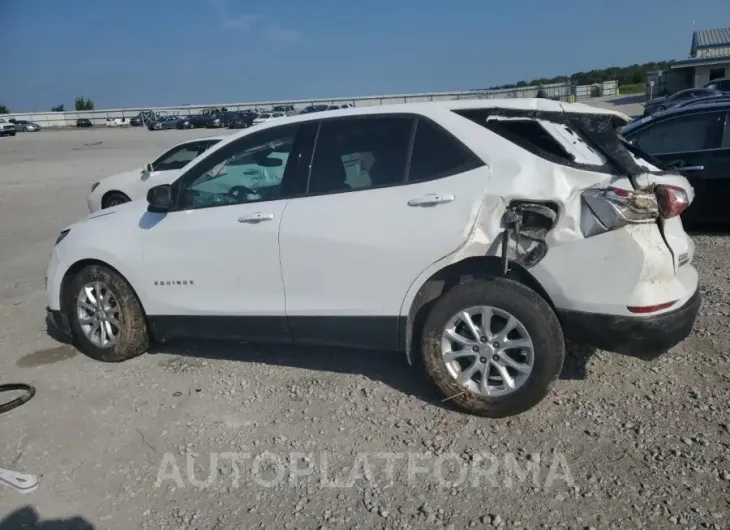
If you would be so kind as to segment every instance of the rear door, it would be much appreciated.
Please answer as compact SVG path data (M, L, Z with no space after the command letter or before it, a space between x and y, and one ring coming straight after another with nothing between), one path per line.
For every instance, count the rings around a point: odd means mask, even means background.
M279 237L288 324L296 341L396 349L401 305L410 285L428 266L457 249L465 241L488 184L489 172L484 163L446 131L428 120L412 116L374 115L321 121L311 166L307 198L291 199L284 212Z

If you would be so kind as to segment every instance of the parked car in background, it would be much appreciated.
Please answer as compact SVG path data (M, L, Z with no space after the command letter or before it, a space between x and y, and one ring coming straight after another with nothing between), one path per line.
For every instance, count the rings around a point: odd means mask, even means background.
M730 93L730 77L721 78L715 79L706 84L704 88Z
M224 128L228 127L230 120L234 119L236 115L236 111L227 111L211 116L207 121L205 126L208 128Z
M76 127L79 128L89 128L93 127L93 124L90 119L86 118L78 118L76 122Z
M278 105L272 107L271 112L281 112L287 114L293 114L295 113L295 109L294 105Z
M299 112L299 114L306 114L315 112L319 112L328 110L328 105L311 105L306 107Z
M34 122L29 121L25 120L17 120L11 119L10 122L14 123L17 132L37 132L41 129L40 125Z
M501 418L528 410L548 395L564 364L566 338L598 348L653 359L689 336L701 304L697 271L692 264L694 246L678 217L692 199L692 188L683 176L661 170L607 126L612 112L584 105L532 99L496 99L393 105L286 118L234 134L187 165L175 181L148 189L147 202L133 202L69 225L60 234L50 256L46 277L49 325L63 328L81 351L98 360L117 363L144 353L152 340L204 338L320 344L400 351L425 371L446 402L478 415Z
M225 137L208 137L185 141L176 145L167 150L152 162L145 165L145 167L111 176L93 184L87 199L89 210L93 212L144 197L148 189L153 186L173 181L179 174L180 170L210 147L221 141Z
M689 224L711 223L730 223L730 211L727 206L730 192L730 101L674 108L633 122L622 130L622 134L631 144L652 155L666 167L674 168L687 178L695 190L695 201L682 217Z
M673 109L686 107L688 106L701 105L723 103L730 102L730 93L723 95L715 95L708 97L690 100L679 104L672 107Z
M129 123L125 120L127 119L123 117L121 118L106 118L106 127L116 127L127 126L128 124Z
M157 130L162 130L175 129L179 119L175 116L160 116L156 120L148 122L147 128L152 131Z
M129 125L134 126L145 126L151 121L153 121L157 118L154 112L150 110L146 110L138 113L138 115L130 119Z
M692 100L720 95L724 95L720 91L704 88L692 88L679 91L667 97L659 97L651 99L644 104L644 116L651 115L657 112L661 112L678 104Z
M235 114L233 118L228 121L228 128L234 129L238 129L250 127L258 116L258 114L248 111L240 111Z
M4 119L5 118L0 118L0 137L5 136L15 136L16 132L16 126L8 120Z
M263 113L259 115L252 121L252 125L257 125L286 117L286 114L279 112L273 112L271 113Z

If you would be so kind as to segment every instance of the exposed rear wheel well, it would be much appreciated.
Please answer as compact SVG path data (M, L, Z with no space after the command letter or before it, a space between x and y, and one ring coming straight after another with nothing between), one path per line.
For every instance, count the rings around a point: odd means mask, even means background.
M408 361L412 363L414 358L411 352L420 348L419 341L420 333L431 307L440 296L460 283L473 279L487 279L502 276L502 267L501 258L494 256L479 256L468 258L450 265L434 273L419 289L411 304L406 324L404 345ZM547 293L537 280L525 269L519 265L512 263L506 277L523 284L533 290L544 299L550 306L554 308L552 301Z

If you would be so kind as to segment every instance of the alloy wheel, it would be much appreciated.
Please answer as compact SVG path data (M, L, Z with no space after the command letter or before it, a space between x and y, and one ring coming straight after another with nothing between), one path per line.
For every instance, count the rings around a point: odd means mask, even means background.
M448 321L442 332L441 349L443 360L451 376L465 389L486 397L497 397L511 394L525 384L531 373L534 365L534 346L531 338L524 325L514 316L508 312L498 308L489 306L474 306L459 312Z
M116 343L120 331L121 309L116 299L109 288L101 282L94 282L84 285L77 297L76 307L78 320L82 331L88 340L96 346L103 348L111 347Z

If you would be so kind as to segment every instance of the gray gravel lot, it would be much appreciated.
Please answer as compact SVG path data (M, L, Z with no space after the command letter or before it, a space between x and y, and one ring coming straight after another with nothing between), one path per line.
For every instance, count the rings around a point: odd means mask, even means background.
M720 234L695 235L704 302L695 333L672 352L651 364L613 354L575 348L551 397L523 416L504 420L485 420L451 411L399 355L323 348L299 349L252 344L172 343L157 347L149 354L117 366L95 362L48 337L45 326L43 278L49 252L60 229L86 214L85 198L91 184L103 176L142 165L166 147L186 138L214 134L210 131L84 130L25 134L0 139L0 382L29 382L38 388L34 400L0 417L0 466L40 475L40 488L26 496L0 486L0 529L17 528L37 517L46 523L66 521L72 529L87 523L98 529L353 528L730 528L730 325L730 237Z

